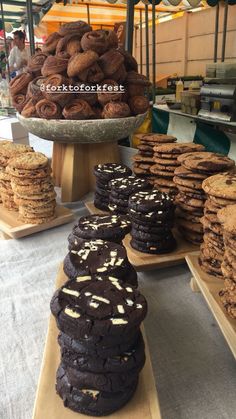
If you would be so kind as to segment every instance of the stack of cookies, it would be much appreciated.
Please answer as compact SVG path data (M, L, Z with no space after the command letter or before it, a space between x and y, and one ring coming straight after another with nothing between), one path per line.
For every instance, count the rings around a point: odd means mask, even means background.
M125 178L120 178L114 179L109 182L109 187L110 191L109 198L109 203L108 207L110 211L119 214L128 214L128 204L129 196L136 192L140 190L150 189L150 185L146 178L140 178L136 176L129 176Z
M111 215L91 215L85 216L80 218L77 223L74 227L68 238L69 246L69 250L78 245L81 241L86 240L93 239L91 240L101 239L107 241L111 241L115 243L121 244L126 234L130 233L131 227L131 223L128 218L129 217L113 214Z
M110 180L121 177L125 177L131 175L132 173L131 169L124 165L113 163L107 163L103 164L99 164L94 167L94 174L96 178L95 195L94 199L94 203L95 207L101 210L109 211L108 207L109 203L109 195L110 191L109 184Z
M202 182L208 177L215 173L221 172L228 169L235 164L232 160L225 156L210 152L195 152L182 154L178 159L181 166L176 168L174 173L175 175L173 179L178 189L178 194L176 197L177 211L176 209L177 220L177 224L181 233L187 241L197 245L201 244L203 240L203 226L200 220L203 215L206 197L205 192L202 187Z
M175 169L181 165L177 158L182 154L188 152L195 152L200 151L205 149L202 145L192 143L184 143L158 144L154 146L154 155L153 159L155 163L150 169L151 172L156 178L154 182L154 186L160 191L166 193L176 195L178 191L176 186L173 180L174 174Z
M172 198L167 194L160 192L154 189L150 191L140 191L132 195L129 199L129 212L132 225L131 236L131 246L135 249L143 253L158 254L170 252L176 248L176 242L171 230L174 220L174 206Z
M110 277L115 277L122 281L135 287L137 287L137 273L129 261L127 255L125 247L119 244L99 239L94 240L88 240L80 241L76 244L69 247L71 248L64 261L64 273L71 279L76 280L77 277L81 275L89 275L94 274L99 275L101 274Z
M140 143L137 147L139 150L137 154L133 156L133 172L138 176L145 177L152 184L153 184L155 177L150 171L150 168L155 164L153 159L154 155L154 146L158 144L172 143L178 140L174 137L169 135L161 134L150 133L148 134L139 134L136 136L140 139Z
M223 258L223 263L221 264L221 268L224 279L224 289L221 290L219 294L225 309L231 318L236 319L236 204L234 205L229 205L225 207L218 211L217 215L220 222L222 226L225 251ZM236 201L236 188L234 188L234 196Z
M6 168L10 159L24 153L33 152L33 149L29 146L20 144L16 144L12 142L6 141L1 141L0 144L0 195L3 206L9 210L13 210L17 211L18 207L14 200L14 194L11 185L11 179L8 173L6 173Z
M107 277L102 273L98 275L78 275L75 281L69 281L56 291L51 302L51 310L56 319L57 325L60 331L58 339L61 351L61 361L57 371L56 384L56 389L65 406L77 412L94 416L104 416L116 411L130 400L136 389L140 372L144 365L145 361L144 342L139 328L147 313L147 304L145 299L136 289L121 282L115 276Z
M224 256L224 250L223 232L220 220L217 215L218 211L230 205L236 204L236 175L232 173L222 173L209 177L205 180L204 180L202 185L203 189L207 195L207 199L205 203L204 215L201 219L204 231L203 242L201 249L199 260L202 269L209 274L219 277L223 279L221 266ZM225 156L225 164L227 164L230 170L234 165L235 162ZM226 266L227 255L224 264Z
M55 199L56 195L51 176L51 170L48 159L46 156L41 153L33 153L31 152L18 155L17 157L11 159L8 163L6 170L7 175L9 175L14 196L14 202L19 208L19 220L25 223L36 224L45 223L55 218L55 211L56 203Z

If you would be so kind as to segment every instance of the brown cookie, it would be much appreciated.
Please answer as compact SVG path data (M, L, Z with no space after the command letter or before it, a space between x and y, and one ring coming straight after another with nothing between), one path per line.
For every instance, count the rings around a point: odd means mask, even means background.
M172 154L179 154L191 152L197 152L202 151L206 148L205 147L199 144L197 144L189 142L190 143L181 143L167 144L157 145L154 147L154 151L159 153Z
M152 167L152 173L157 174L161 171L162 172L166 172L171 173L172 178L174 175L174 166L166 166L155 163Z
M199 152L197 153L192 153L185 156L181 161L181 163L185 168L202 172L207 173L212 173L231 169L235 164L233 160L225 156L216 153L208 152Z
M133 156L132 159L134 161L140 163L154 163L153 160L153 158L151 157L147 157L139 155L141 154L137 154Z
M177 141L177 138L173 136L164 134L150 133L146 134L138 134L137 137L143 142L150 142L150 141L154 143L172 143Z
M14 168L7 166L6 171L6 172L12 176L19 178L30 178L34 179L39 178L43 178L48 177L51 173L51 168L48 166L44 167L46 168L32 170L20 169Z
M159 177L155 178L155 185L167 187L171 188L176 189L174 182L167 178L168 179L164 178Z
M177 219L181 219L189 221L195 223L200 223L201 214L200 216L197 216L192 213L193 212L186 211L179 207L177 207L175 212L176 216Z
M18 199L22 199L39 200L47 200L51 201L51 200L55 199L56 195L56 194L53 187L53 190L37 194L31 194L33 195L25 194L20 194L15 192L15 197Z
M48 182L42 182L38 184L28 185L19 185L14 182L14 180L12 180L11 185L13 190L16 194L29 196L37 194L41 194L45 192L49 192L54 190L54 186L52 182L46 181Z
M232 200L236 200L236 174L224 173L220 174L219 174L209 177L205 180L204 180L202 185L205 192L216 197L227 200L227 199Z
M56 216L54 213L53 215L45 217L34 218L30 218L20 215L19 214L18 220L24 223L29 224L41 224L49 222L56 218Z
M213 247L208 247L205 241L204 242L200 248L202 254L207 260L212 259L219 261L220 265L222 263L223 259L223 254L220 253L216 251L215 250Z
M37 152L31 153L33 152L28 152L30 153L25 153L21 154L16 157L11 159L7 165L11 168L27 170L32 170L39 169L47 167L49 163L48 159L44 154Z
M208 199L205 202L205 208L208 212L212 213L217 214L217 213L221 208L221 206L219 206L213 203Z
M176 198L175 197L175 202L178 206L179 207L183 210L188 211L196 216L202 217L203 213L203 208L197 207L192 206L178 200L178 194Z
M175 175L173 181L178 185L180 185L194 189L202 191L202 182L196 179L191 179L193 180L187 179L185 179Z
M193 232L184 228L181 225L180 232L181 236L186 240L191 243L196 245L200 245L202 243L203 239L202 234L196 233L198 232Z
M153 151L153 147L147 144L148 145L145 145L141 144L137 146L137 149L143 151L149 151L153 153L154 153Z
M219 205L217 206L222 207L230 205L234 205L236 201L234 200L227 199L216 197L212 195L209 195L208 193L208 200L215 205Z
M203 224L204 230L210 230L216 234L219 235L223 234L222 233L222 228L220 224L216 223L211 223L209 219L208 219L206 215L204 215L201 219L201 223Z
M195 233L203 234L203 227L201 223L199 222L193 222L189 221L179 218L178 221L178 225L182 227L186 230L189 230L191 232L197 232Z
M186 194L179 192L179 193L176 198L176 202L178 203L182 203L192 207L199 208L203 209L204 207L204 199L199 199L189 196Z
M181 185L177 185L176 183L176 186L180 192L182 192L186 194L187 195L194 197L198 199L204 199L205 201L206 197L204 193L202 189L202 192L201 190L193 189L189 187Z
M175 159L164 159L156 157L155 153L153 158L154 162L158 164L158 165L165 166L165 167L168 166L178 166L179 164L177 160ZM175 168L171 169L174 170L174 169Z
M183 166L181 165L175 169L175 175L181 178L188 179L198 179L204 181L202 180L206 179L207 175L205 174L195 172L189 169L187 169ZM178 158L179 163L181 163L181 159L184 155L185 154L181 155Z
M199 264L202 270L210 275L211 275L215 276L221 279L223 279L221 268L217 266L219 265L213 260L206 260L202 254L199 258Z
M221 255L223 259L224 251L224 246L220 245L220 243L218 243L210 238L208 234L209 233L205 233L203 239L206 246L210 249L212 249Z
M15 194L14 198L14 202L19 206L23 206L31 208L35 208L47 205L48 204L55 201L55 199L53 198L43 199L39 199L37 200L18 198Z

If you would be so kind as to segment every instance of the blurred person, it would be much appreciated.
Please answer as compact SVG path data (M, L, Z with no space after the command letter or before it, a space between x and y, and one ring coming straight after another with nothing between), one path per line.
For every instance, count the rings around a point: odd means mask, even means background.
M8 59L11 74L12 73L16 73L16 75L18 75L25 71L29 57L29 54L25 46L25 34L22 30L18 30L13 33L14 37L14 46L11 50Z

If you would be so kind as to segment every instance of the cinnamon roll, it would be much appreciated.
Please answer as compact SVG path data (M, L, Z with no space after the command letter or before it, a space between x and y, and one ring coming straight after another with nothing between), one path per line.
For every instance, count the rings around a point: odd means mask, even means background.
M66 71L68 63L68 59L63 58L56 56L49 56L45 61L43 66L41 70L42 75L45 77L49 76L54 74L63 73Z
M55 103L46 99L43 99L36 103L36 110L37 114L40 118L49 119L60 119L61 115L61 108L59 104L57 103Z
M121 101L122 99L122 93L120 92L118 92L119 86L114 80L108 79L103 81L102 86L107 88L108 89L104 92L99 92L98 95L98 100L101 105L104 106L109 102ZM110 90L112 89L113 91L109 91L109 86L110 88ZM115 91L116 89L116 93Z
M115 73L113 73L112 78L119 83L123 83L126 80L127 74L124 64L122 63L121 65Z
M46 40L43 46L42 47L42 51L48 53L54 53L56 49L57 45L61 38L60 34L57 32L53 32L55 33L50 34Z
M97 103L98 99L97 93L96 92L92 92L91 89L92 84L86 83L86 86L85 85L84 83L80 82L76 84L77 87L78 85L81 90L83 87L83 91L78 91L76 94L76 100L82 100L88 102L90 106L91 106ZM87 93L85 87L87 86L89 86L89 94L88 91Z
M68 63L67 72L68 76L71 77L77 76L77 75L90 67L97 61L99 57L97 53L93 51L85 51L87 52L78 53L71 57Z
M45 61L48 56L48 54L43 52L39 52L31 57L30 61L29 59L28 68L29 72L31 72L35 74L35 76L40 76L41 74L41 69Z
M56 54L57 56L58 57L69 60L70 59L70 55L65 51L61 51Z
M90 105L86 101L77 99L68 104L64 107L63 112L62 112L65 119L74 120L83 120L90 119L94 117L94 113Z
M82 81L86 81L90 83L97 83L101 82L104 78L104 74L101 69L100 66L96 63L95 62L92 66L82 72L78 73L78 78Z
M27 87L29 83L33 78L32 74L28 73L23 73L13 78L9 84L10 93L13 95L17 95L16 94L21 92L26 91Z
M124 61L124 59L123 55L118 52L118 51L114 49L110 49L110 50L104 53L99 59L99 64L106 77L112 76L119 68Z
M94 113L94 119L102 119L102 108L101 108L98 106L93 106L92 109Z
M98 32L105 32L105 34L108 46L108 49L113 48L118 48L118 39L117 35L115 31L108 30L104 30L100 29L102 30L98 30Z
M25 117L26 118L35 117L37 116L36 107L36 103L37 103L35 99L32 98L28 100L28 101L24 107L21 113L21 115Z
M82 51L81 46L80 40L81 38L79 35L75 34L69 34L64 37L58 42L56 50L56 55L64 51L65 52L70 56Z
M134 71L131 71L127 73L126 81L127 85L127 89L129 96L143 96L145 92L145 89L151 84L145 76L138 73Z
M149 100L144 96L134 96L130 98L128 103L131 111L133 115L142 114L144 113L148 110L149 106Z
M46 78L41 76L36 78L29 83L27 91L27 95L30 99L32 97L38 100L38 101L42 99L43 99L42 91L44 82L46 79Z
M120 47L116 50L118 51L123 55L124 59L124 64L127 71L133 71L137 72L138 70L138 65L136 59L127 51L124 48Z
M97 30L93 31L91 31L84 34L81 40L81 46L84 51L92 50L93 51L100 55L104 53L107 50L108 46L107 36L105 31Z
M86 23L87 22L81 21L80 20L78 21L67 23L61 26L59 30L59 34L62 36L64 36L74 33L72 34L76 34L80 36L81 39L84 34L84 33L88 32L92 30L91 26Z
M122 102L110 102L106 104L103 109L102 116L104 119L121 118L127 117L130 116L130 109L128 105L126 103Z
M69 85L71 84L69 79L60 74L55 74L48 77L44 80L44 89L42 93L44 98L45 98L50 101L58 103L61 107L64 107L66 103L72 99L73 97L73 92L69 92ZM63 91L64 86L68 89Z
M17 109L18 112L21 112L26 104L28 99L27 99L25 94L18 93L12 97L12 102L13 106Z

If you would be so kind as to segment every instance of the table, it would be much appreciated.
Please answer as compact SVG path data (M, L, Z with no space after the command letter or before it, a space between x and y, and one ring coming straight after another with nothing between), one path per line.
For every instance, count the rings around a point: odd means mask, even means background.
M236 405L235 393L236 379L236 366L232 355L213 317L209 311L201 295L193 293L189 286L191 275L186 265L139 273L140 288L148 300L149 311L145 324L163 419L231 419L235 417ZM49 316L49 303L53 293L57 269L67 251L67 237L73 225L69 224L20 240L0 240L0 315L1 319L0 340L0 374L1 380L0 419L31 419L33 405L42 357ZM86 210L82 202L70 204L78 216L85 214Z

